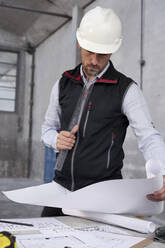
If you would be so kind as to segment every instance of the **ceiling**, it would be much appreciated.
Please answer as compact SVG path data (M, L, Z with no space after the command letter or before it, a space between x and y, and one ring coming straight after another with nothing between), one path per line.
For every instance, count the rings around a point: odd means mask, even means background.
M49 36L56 31L72 18L72 10L75 5L77 5L82 8L86 7L95 0L0 0L0 14L1 18L0 23L0 45L4 43L5 44L14 43L21 46L24 46L31 43L31 46L35 47L42 43Z

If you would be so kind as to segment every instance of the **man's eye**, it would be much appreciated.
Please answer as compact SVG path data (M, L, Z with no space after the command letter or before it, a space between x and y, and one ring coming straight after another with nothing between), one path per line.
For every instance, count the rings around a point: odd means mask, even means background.
M108 55L106 54L98 54L102 57L106 57Z

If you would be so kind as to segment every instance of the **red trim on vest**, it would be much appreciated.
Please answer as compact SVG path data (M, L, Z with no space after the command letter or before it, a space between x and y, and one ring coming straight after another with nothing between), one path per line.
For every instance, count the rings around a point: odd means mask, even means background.
M72 79L79 80L81 79L81 75L80 74L76 77L75 77L71 75L66 71L65 74L72 78Z
M116 136L113 132L112 134L112 138L115 139L116 137Z
M113 83L117 83L117 80L111 80L101 78L95 82L102 82Z

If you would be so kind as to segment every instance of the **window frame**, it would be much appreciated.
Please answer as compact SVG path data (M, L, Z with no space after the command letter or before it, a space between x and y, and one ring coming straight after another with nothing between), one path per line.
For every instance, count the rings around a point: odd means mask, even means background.
M13 111L1 110L0 108L0 113L2 113L15 114L17 112L18 106L17 108L18 97L18 93L19 81L20 65L20 52L21 54L20 50L16 49L4 48L0 46L0 52L13 53L17 55L16 68L15 86L15 100L14 98L15 104L14 109Z

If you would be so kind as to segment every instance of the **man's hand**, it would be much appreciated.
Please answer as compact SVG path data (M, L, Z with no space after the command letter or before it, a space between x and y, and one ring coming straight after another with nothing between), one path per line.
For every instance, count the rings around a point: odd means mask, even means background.
M165 174L163 177L163 186L160 190L156 191L152 194L148 194L147 197L147 199L154 201L160 201L165 200Z
M59 151L63 149L64 150L71 150L73 147L75 143L75 135L78 130L79 126L78 128L78 125L75 125L71 131L61 131L59 134L57 138L57 148Z

